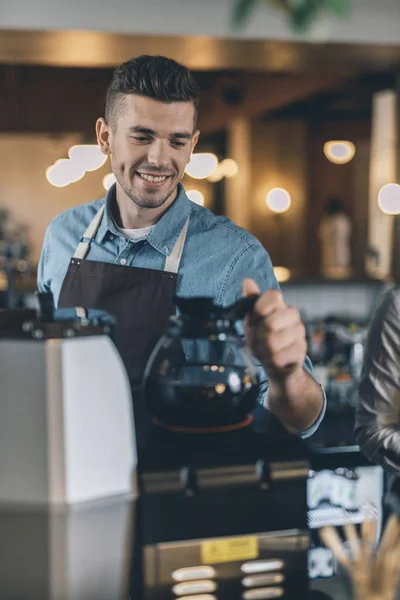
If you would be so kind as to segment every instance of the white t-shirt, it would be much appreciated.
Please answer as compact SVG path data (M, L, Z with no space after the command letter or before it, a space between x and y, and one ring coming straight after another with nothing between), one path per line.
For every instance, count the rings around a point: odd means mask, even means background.
M135 242L147 238L151 231L155 226L155 225L147 227L136 229L124 229L117 226L116 227L125 237Z

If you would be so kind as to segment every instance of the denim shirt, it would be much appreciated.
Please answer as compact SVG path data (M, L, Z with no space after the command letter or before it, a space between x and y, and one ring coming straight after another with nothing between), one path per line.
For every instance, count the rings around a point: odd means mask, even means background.
M242 280L249 277L254 279L262 292L272 288L279 289L268 253L254 236L225 217L216 216L207 209L191 202L186 196L183 186L179 184L177 198L151 231L146 239L132 241L125 237L117 228L112 218L111 207L115 199L115 185L110 188L106 197L68 210L55 218L47 228L38 269L38 288L40 292L50 291L57 306L62 284L72 256L87 227L102 204L106 201L106 208L102 221L85 259L143 268L162 270L188 217L189 224L177 280L177 295L185 297L211 296L218 305L228 306L242 297ZM263 368L259 364L260 388L259 400L263 403L268 387L268 380ZM299 435L307 437L316 430L325 413L326 401L324 394L324 407L317 421L308 429ZM311 362L306 358L305 368L312 374Z

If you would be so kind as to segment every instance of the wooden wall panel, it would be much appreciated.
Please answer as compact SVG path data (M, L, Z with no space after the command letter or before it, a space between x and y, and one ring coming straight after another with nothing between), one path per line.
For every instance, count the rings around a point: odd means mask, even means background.
M295 271L300 271L303 263L306 227L307 183L306 155L307 125L305 121L297 120L277 120L254 123L253 131L252 154L253 173L252 180L252 230L269 252L274 265L287 267ZM283 187L292 195L292 207L284 214L273 214L266 204L266 195L273 187Z

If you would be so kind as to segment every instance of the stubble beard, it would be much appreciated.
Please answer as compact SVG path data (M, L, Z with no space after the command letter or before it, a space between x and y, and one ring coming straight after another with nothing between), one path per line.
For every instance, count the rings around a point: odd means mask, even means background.
M159 208L166 203L175 192L176 191L176 187L171 190L168 194L160 198L151 198L150 193L148 196L144 197L141 195L136 194L132 188L120 184L124 192L129 199L138 206L142 208L146 208L151 209Z

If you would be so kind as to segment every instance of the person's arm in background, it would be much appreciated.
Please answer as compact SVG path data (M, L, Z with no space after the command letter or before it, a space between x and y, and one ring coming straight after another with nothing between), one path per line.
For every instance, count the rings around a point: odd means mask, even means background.
M297 310L286 306L283 301L269 256L260 243L256 241L233 258L232 264L228 265L228 275L224 281L221 289L220 302L226 306L241 298L243 281L250 278L254 281L244 283L244 291L246 295L260 292L261 294L251 318L246 320L246 338L251 350L259 361L260 390L259 401L280 420L287 430L305 437L312 435L318 427L325 413L326 399L322 388L313 376L311 363L306 356L305 330Z
M356 437L361 449L370 460L383 466L388 471L399 473L400 469L400 287L385 294L371 321L367 341L356 413L356 422L355 429Z

